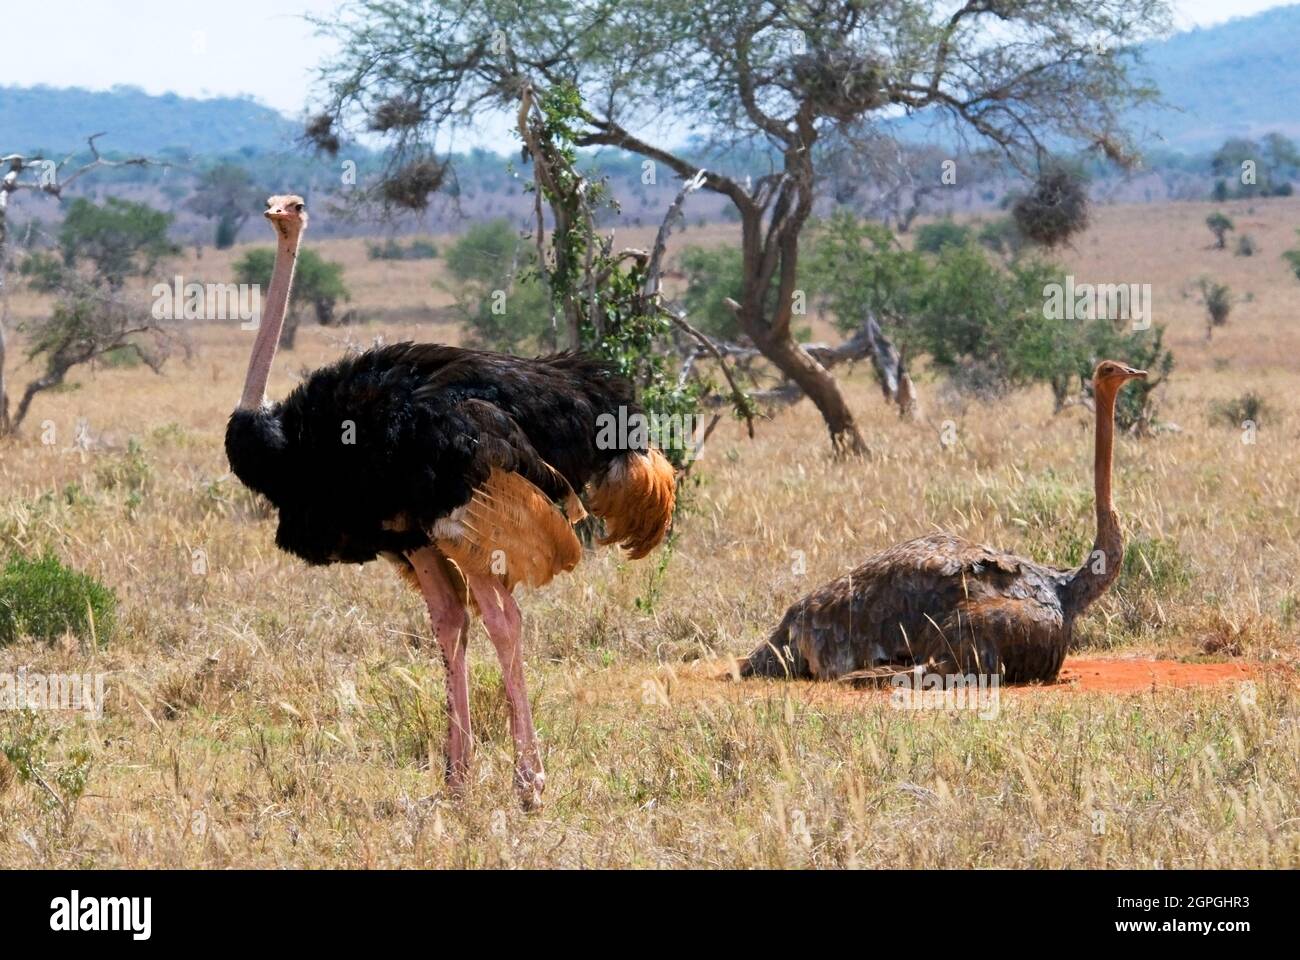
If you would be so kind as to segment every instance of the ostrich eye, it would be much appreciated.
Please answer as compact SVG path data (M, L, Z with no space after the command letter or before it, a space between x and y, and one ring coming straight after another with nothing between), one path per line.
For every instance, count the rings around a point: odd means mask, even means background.
M301 212L305 209L305 205L302 203L298 203L294 205L295 212Z

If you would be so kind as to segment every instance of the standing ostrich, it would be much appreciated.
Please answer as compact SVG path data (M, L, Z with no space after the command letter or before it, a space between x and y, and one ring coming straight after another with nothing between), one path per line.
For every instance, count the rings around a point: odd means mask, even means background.
M1122 536L1111 498L1114 411L1118 391L1128 380L1147 377L1147 372L1110 360L1099 363L1094 375L1096 413L1095 486L1097 533L1092 552L1076 570L1045 566L944 532L910 540L877 554L849 574L832 581L791 605L773 634L740 664L740 675L852 680L884 677L917 669L940 674L981 672L1014 683L1054 681L1062 665L1075 622L1118 576L1123 554Z
M676 481L669 461L656 449L607 449L596 441L603 416L625 424L638 414L631 385L597 360L571 352L533 360L436 344L404 343L379 347L316 371L282 401L268 405L264 394L280 334L307 212L300 196L275 196L264 213L278 235L275 264L241 399L228 424L225 445L232 470L245 485L266 497L279 511L276 545L312 564L359 563L385 556L424 597L446 667L449 724L445 774L454 793L461 792L472 752L466 651L469 610L478 611L500 658L516 755L515 784L525 809L539 805L545 777L522 670L521 617L511 592L520 580L536 587L577 565L582 549L571 527L587 513L574 491L586 490L589 511L606 522L605 543L620 543L632 558L641 558L662 540L671 521Z

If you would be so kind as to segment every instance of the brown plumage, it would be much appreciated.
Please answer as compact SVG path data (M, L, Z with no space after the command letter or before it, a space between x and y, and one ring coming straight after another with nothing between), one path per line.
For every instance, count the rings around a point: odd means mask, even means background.
M1122 536L1110 499L1115 397L1122 384L1146 373L1113 361L1103 361L1095 371L1096 429L1095 472L1097 535L1093 550L1077 569L1063 569L1040 564L944 532L904 542L876 555L848 574L826 584L792 605L769 638L740 663L740 675L851 680L877 679L921 667L925 672L998 675L1008 683L1055 680L1063 662L1075 621L1118 575L1123 554Z
M571 522L537 487L516 473L493 469L486 483L474 491L469 503L435 522L430 533L438 550L467 575L500 576L509 591L522 581L532 587L541 587L557 575L575 568L581 556L581 546L572 529Z
M670 463L658 449L650 448L646 454L636 454L613 463L603 477L589 485L588 503L591 513L605 522L606 534L599 542L603 545L618 543L626 549L631 559L638 559L648 554L664 537L671 521L675 499L675 473Z

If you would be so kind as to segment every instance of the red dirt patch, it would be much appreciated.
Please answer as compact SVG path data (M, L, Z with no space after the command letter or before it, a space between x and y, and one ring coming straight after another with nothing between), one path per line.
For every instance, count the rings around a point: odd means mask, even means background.
M1214 663L1187 663L1171 660L1135 659L1093 659L1067 658L1057 683L1043 688L1076 692L1107 692L1112 693L1139 692L1171 687L1191 687L1251 679L1256 673L1250 665L1238 662Z

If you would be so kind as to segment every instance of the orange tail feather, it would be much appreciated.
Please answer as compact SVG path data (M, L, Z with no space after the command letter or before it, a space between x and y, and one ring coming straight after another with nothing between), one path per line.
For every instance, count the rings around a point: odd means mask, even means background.
M597 482L592 484L588 497L590 512L604 521L607 535L598 542L602 544L618 543L626 549L631 560L644 557L665 538L671 522L675 503L676 479L673 467L658 449L651 448L647 453L633 452L613 463L607 473Z

